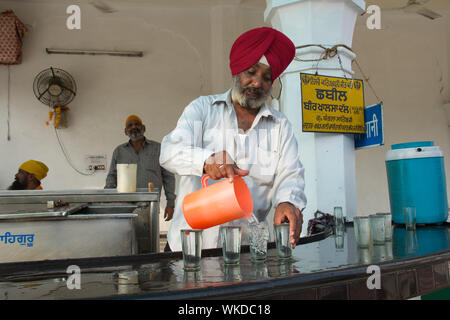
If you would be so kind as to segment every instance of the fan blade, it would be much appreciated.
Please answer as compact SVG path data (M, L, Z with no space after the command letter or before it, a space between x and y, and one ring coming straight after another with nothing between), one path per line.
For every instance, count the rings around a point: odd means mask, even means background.
M37 98L40 100L45 93L48 92L49 89L47 88L44 92L40 94L41 95Z
M69 91L74 95L76 95L76 92L71 89L66 87L67 86L61 85L61 87Z

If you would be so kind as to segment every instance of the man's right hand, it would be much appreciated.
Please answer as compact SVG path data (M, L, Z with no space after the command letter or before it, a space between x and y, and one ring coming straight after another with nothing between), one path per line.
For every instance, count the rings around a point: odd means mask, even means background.
M229 178L230 182L232 182L235 175L244 176L248 175L249 171L238 168L236 164L231 157L226 151L222 151L216 153L212 155L205 161L204 168L204 172L209 175L211 179L216 180L223 178Z

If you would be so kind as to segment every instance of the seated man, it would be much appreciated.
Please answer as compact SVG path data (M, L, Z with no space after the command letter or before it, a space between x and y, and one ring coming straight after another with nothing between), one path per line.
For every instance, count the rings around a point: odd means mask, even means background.
M42 190L41 184L41 180L47 176L48 168L45 164L39 161L31 160L22 163L17 173L15 176L15 180L12 184L7 190Z
M167 203L165 210L164 217L166 221L171 220L174 212L175 194L175 176L170 172L166 170L159 165L160 148L160 143L147 139L144 135L146 128L141 119L135 115L130 115L125 122L125 134L130 138L129 141L120 145L114 150L111 161L109 172L106 179L105 188L117 188L117 164L125 164L129 163L137 164L136 188L147 188L150 181L155 187L160 189L164 186Z

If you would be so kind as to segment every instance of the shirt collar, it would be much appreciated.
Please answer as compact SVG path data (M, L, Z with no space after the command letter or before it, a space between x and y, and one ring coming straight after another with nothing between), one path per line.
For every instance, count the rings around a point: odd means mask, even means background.
M144 138L144 145L149 144L150 143L148 139L145 137ZM132 146L131 141L131 139L129 139L127 143L127 145Z
M222 94L217 95L213 100L213 105L217 104L221 102L224 102L228 107L233 108L233 106L231 100L231 89L229 89L229 90ZM271 117L272 119L276 119L276 118L272 110L267 104L268 103L264 103L264 104L260 109L258 115L261 115L261 117Z

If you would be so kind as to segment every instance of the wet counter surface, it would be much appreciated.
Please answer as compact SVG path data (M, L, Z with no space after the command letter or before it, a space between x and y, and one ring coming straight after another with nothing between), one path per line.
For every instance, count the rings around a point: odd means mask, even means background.
M449 274L450 250L450 229L448 223L441 226L421 226L414 232L407 232L400 226L395 228L392 241L365 249L357 248L354 239L353 227L348 225L343 237L327 232L311 238L302 238L303 242L294 249L292 260L278 260L273 242L269 244L268 259L262 263L251 263L247 246L242 248L240 264L235 266L224 266L221 250L204 250L200 270L196 272L184 272L181 252L118 257L79 259L0 264L0 299L196 299L404 299L435 291L450 285ZM368 288L369 277L375 274L378 269L381 280L378 288Z

